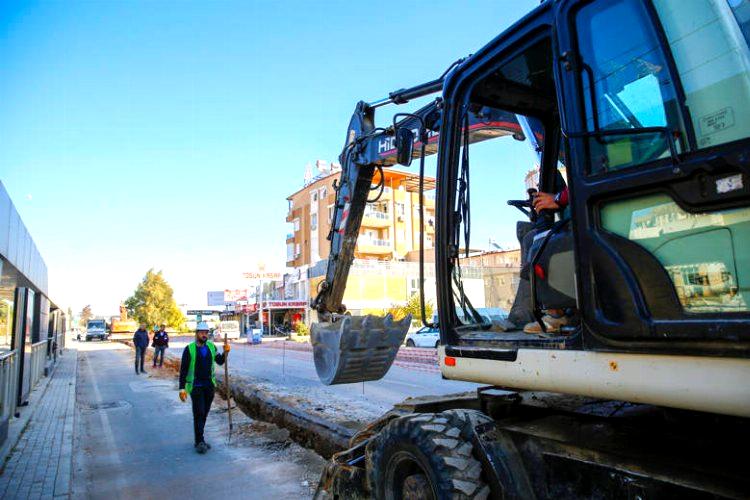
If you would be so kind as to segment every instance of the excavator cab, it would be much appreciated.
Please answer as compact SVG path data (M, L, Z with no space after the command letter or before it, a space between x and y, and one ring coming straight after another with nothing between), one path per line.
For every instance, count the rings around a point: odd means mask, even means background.
M716 411L750 414L750 395L741 392L733 362L741 358L746 369L750 343L750 189L750 120L749 20L745 4L724 1L620 0L605 2L568 0L544 5L525 18L523 22L479 51L445 81L438 165L438 202L441 207L436 262L441 338L441 365L445 377L508 387L545 390ZM472 247L468 237L477 231L468 190L491 181L492 173L481 177L473 162L475 145L464 139L466 112L479 107L511 111L539 123L539 191L555 192L555 176L564 167L569 187L570 206L536 233L529 254L530 299L535 314L546 309L569 309L576 320L558 334L514 335L509 332L488 332L482 322L454 312L467 304L464 257L457 250ZM628 360L633 373L660 373L646 384L620 376L621 360ZM680 388L700 364L703 381L677 397ZM734 396L717 398L715 387L731 387ZM676 365L669 375L654 367L666 362ZM590 375L586 381L575 378L583 371Z

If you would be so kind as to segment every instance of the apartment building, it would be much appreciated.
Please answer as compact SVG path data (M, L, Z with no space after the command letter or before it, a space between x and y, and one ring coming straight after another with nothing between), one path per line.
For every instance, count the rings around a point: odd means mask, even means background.
M405 260L409 252L419 249L419 236L420 226L419 213L418 176L410 173L384 168L385 187L380 199L366 207L355 252L356 259L388 261L393 260ZM331 228L335 199L334 182L340 175L340 171L334 169L310 180L308 184L288 197L289 208L286 219L291 225L286 241L287 255L287 267L298 268L312 265L327 258L331 247L327 238ZM425 248L432 248L434 244L435 210L434 190L435 178L425 178L424 214L425 218Z
M384 169L385 187L378 201L367 206L363 217L348 286L344 299L349 309L355 312L375 312L406 301L419 287L418 267L411 260L419 248L420 225L419 212L418 175L391 169ZM307 173L304 187L288 197L289 209L285 220L291 225L286 241L287 267L294 269L285 276L282 296L288 300L303 300L307 302L315 295L317 286L324 276L326 260L330 252L330 243L327 238L331 229L335 200L334 181L340 177L340 169L319 168L319 174L315 177ZM425 178L424 217L425 245L428 260L432 260L435 228L435 178ZM428 287L434 291L434 278L430 277ZM304 313L308 324L311 316L308 308Z

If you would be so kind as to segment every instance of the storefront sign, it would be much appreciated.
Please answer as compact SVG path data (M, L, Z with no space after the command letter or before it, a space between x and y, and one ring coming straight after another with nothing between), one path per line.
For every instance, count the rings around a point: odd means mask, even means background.
M265 271L253 271L251 272L244 272L243 277L250 280L270 280L274 281L277 280L281 280L283 276L281 272Z
M275 309L276 308L304 308L307 306L307 302L303 300L273 300L271 301L265 301L261 304L264 309L267 308Z
M258 308L258 304L251 304L247 305L239 305L235 306L235 311L236 313L245 314L251 314L257 312Z

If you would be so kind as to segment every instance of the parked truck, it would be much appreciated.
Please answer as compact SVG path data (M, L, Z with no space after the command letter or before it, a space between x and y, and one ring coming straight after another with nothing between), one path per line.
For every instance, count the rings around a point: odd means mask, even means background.
M104 319L89 319L87 322L85 338L86 341L90 341L96 339L102 340L106 340L108 336L106 320Z

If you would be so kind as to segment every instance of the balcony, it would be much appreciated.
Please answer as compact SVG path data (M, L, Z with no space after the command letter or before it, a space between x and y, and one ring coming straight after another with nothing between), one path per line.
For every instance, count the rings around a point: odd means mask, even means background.
M293 211L290 210L287 214L286 217L286 222L293 222L293 221L295 218Z
M356 251L363 254L375 254L382 255L391 254L393 249L391 241L387 240L373 238L361 237L357 239Z
M361 225L365 227L382 228L391 226L391 217L389 213L381 211L365 209Z
M286 238L286 242L288 243L292 243L294 240L294 234L292 233L287 233Z

